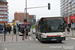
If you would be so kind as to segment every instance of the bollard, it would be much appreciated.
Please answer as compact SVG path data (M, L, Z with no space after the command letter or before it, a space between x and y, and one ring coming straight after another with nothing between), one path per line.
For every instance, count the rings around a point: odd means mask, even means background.
M6 36L5 32L6 26L4 22L4 41L6 41Z
M13 40L13 33L12 35L12 42Z
M3 34L2 36L2 43L3 41Z

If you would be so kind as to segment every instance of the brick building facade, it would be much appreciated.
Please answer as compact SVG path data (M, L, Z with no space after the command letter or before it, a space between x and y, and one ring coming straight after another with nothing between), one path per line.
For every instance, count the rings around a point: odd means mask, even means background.
M24 21L25 16L23 15L26 15L22 12L15 12L14 15L14 21L19 21L19 23L23 23ZM31 23L31 25L35 24L36 20L35 16L36 17L37 16L33 15L29 15L29 13L27 13L27 23Z
M14 15L14 21L20 21L18 22L23 23L24 21L24 17L25 19L24 14L23 12L15 12ZM29 19L29 13L27 13L27 22L29 22L28 19L29 21L28 17Z
M6 24L8 21L8 4L7 6L8 2L5 0L0 0L0 25L3 25L5 21Z

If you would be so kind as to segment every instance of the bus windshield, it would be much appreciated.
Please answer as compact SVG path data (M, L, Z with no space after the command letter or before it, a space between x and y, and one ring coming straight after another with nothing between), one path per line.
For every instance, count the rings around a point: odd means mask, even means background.
M63 18L45 18L47 19L43 20L43 23L41 27L42 27L41 31L44 32L64 32L65 31L64 26Z

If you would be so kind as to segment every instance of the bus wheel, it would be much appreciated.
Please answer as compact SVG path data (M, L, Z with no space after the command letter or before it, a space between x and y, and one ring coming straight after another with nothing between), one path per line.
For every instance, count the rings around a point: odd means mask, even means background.
M59 40L59 43L62 43L62 40Z
M39 39L37 37L36 35L36 39Z
M42 44L44 42L41 38L40 41Z

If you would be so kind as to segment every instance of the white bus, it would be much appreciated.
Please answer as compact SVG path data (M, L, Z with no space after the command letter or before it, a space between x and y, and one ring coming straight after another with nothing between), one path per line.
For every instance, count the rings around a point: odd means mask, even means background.
M64 24L63 17L58 16L54 17L49 17L51 16L47 17L42 17L38 19L35 25L36 32L35 35L38 40L42 42L45 41L55 41L62 42L62 40L65 40L65 31Z

